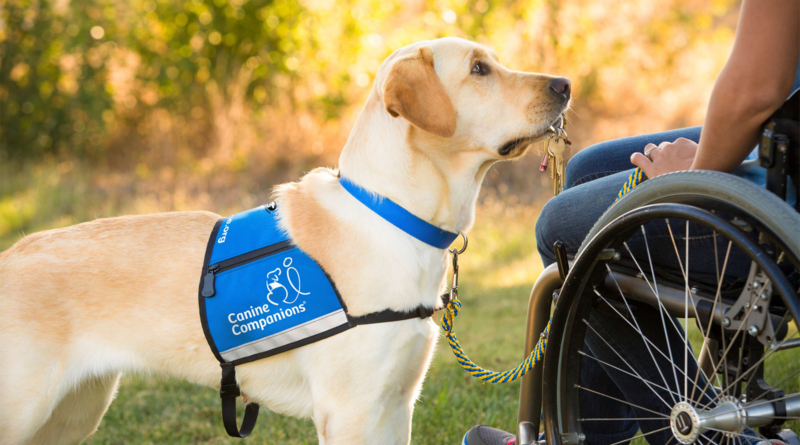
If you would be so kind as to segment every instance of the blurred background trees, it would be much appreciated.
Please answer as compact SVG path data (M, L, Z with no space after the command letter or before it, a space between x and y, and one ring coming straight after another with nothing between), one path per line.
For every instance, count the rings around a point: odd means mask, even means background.
M710 88L731 47L739 2L732 0L249 0L4 0L0 9L0 250L24 232L123 213L206 208L222 212L265 201L270 187L320 165L332 165L371 86L378 64L395 49L415 41L445 36L459 36L490 45L500 54L500 61L511 68L570 76L575 89L570 133L578 148L608 138L701 123ZM545 175L534 174L540 158L533 155L520 162L493 170L485 197L498 193L510 202L531 202L547 192Z

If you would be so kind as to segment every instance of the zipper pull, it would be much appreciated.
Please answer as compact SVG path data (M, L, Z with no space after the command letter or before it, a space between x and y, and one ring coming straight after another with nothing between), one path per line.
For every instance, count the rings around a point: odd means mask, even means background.
M215 272L219 270L219 266L215 264L209 267L208 271L203 280L203 287L201 295L207 298L213 297L215 294L215 289L214 285L215 277Z

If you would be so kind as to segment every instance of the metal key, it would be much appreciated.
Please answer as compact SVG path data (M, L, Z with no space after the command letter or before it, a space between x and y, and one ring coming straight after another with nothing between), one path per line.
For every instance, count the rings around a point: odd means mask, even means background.
M554 184L554 195L558 195L563 190L565 179L566 156L569 154L567 146L571 145L566 132L566 117L562 115L560 120L556 127L551 127L551 131L550 138L553 140L547 145L548 151L552 156L553 164L553 169L552 176Z
M549 138L544 141L544 149L545 153L540 167L540 171L546 171L550 166L550 176L553 181L554 191L554 195L558 195L563 189L565 182L565 169L566 165L565 154L568 150L567 146L571 145L566 132L566 120L562 114L560 121L556 125L549 127Z
M553 178L554 188L554 195L558 195L563 188L565 171L565 164L564 154L566 150L566 140L562 138L553 138L548 146L548 151L552 157L552 166L551 177Z

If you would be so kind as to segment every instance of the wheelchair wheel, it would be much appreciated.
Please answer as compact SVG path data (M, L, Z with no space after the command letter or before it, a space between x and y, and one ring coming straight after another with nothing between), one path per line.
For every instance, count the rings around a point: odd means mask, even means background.
M651 444L749 444L766 439L784 439L800 426L800 365L798 323L800 308L796 279L800 254L800 215L772 194L738 178L715 172L680 172L646 181L609 209L588 235L565 281L554 312L543 371L545 430L549 444L603 443L609 445L623 444L641 436Z

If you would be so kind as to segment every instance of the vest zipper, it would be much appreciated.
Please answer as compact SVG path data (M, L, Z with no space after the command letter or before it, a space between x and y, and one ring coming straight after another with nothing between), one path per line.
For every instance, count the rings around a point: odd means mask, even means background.
M219 262L208 266L207 273L203 280L203 287L201 295L206 298L214 297L215 293L215 275L256 260L293 248L294 246L289 239L281 242L234 257Z

